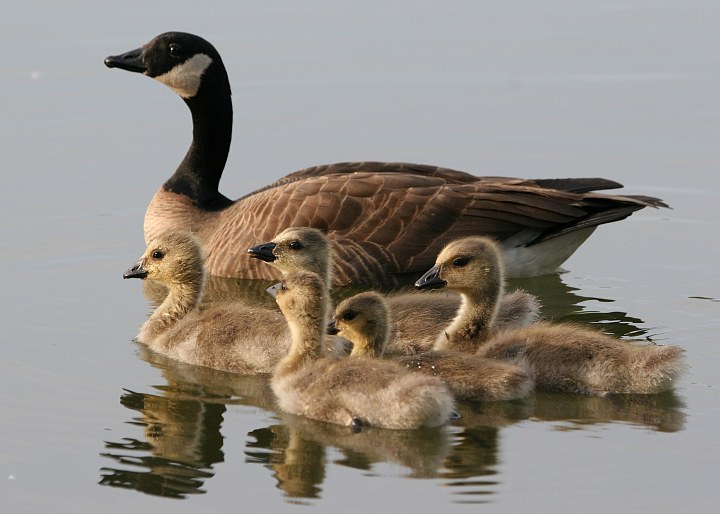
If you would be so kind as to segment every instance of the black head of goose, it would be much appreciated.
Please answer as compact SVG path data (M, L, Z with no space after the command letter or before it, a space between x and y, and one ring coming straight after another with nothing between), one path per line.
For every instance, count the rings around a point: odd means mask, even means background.
M221 276L266 279L279 279L280 272L250 259L244 251L256 241L266 241L288 226L313 226L324 230L336 244L335 284L393 285L408 282L432 265L435 255L447 241L469 234L487 234L502 243L508 276L530 276L553 271L567 259L598 225L623 219L643 207L666 206L659 198L600 194L592 191L622 187L618 183L601 178L528 180L477 176L433 166L398 163L357 162L317 166L294 172L259 190L232 202L217 190L228 154L232 130L231 90L221 57L212 45L198 36L177 32L163 33L139 49L104 59L107 66L142 73L163 82L181 96L192 112L193 140L187 154L170 179L156 193L147 209L144 228L146 241L168 230L193 231L203 243L209 273Z
M170 87L184 100L190 109L193 119L193 142L184 159L170 179L166 181L161 190L186 197L203 211L213 211L227 207L233 202L218 192L219 183L227 158L231 142L233 117L230 86L225 68L220 55L210 43L199 37L181 32L168 32L157 37L142 47L104 60L107 66L145 74ZM169 229L183 230L182 226L168 224L163 231L161 223L151 235L146 233L146 240Z

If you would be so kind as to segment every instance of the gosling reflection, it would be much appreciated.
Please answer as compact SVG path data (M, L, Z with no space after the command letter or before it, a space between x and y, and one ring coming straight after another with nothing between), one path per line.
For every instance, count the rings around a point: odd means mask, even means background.
M419 478L439 477L447 480L450 487L456 488L464 503L486 503L497 490L499 482L496 478L500 465L502 429L521 421L562 422L558 429L583 429L600 424L621 422L641 426L651 430L670 432L681 430L685 424L684 404L673 391L652 395L616 395L603 398L553 393L536 393L530 400L511 402L462 403L457 406L461 416L450 434L444 430L429 432L389 433L380 429L368 430L355 434L345 428L287 415L282 416L283 424L267 430L275 435L274 444L270 445L271 438L258 432L254 434L257 440L253 448L272 448L271 457L265 461L273 470L279 486L290 497L319 497L325 469L317 464L326 461L324 447L336 447L344 457L334 460L334 464L371 472L374 464L384 462L399 464L409 469L408 476Z
M275 403L266 377L235 375L173 361L138 344L142 358L161 370L167 384L155 387L161 394L140 393L126 390L120 399L122 405L141 414L129 420L129 424L142 427L145 441L127 436L118 442L105 442L106 452L100 455L115 460L117 467L102 467L100 484L131 489L154 495L178 498L204 493L203 484L214 475L213 465L223 461L221 426L227 405L239 403L270 409Z
M226 409L222 404L205 402L187 397L168 397L127 391L120 399L122 405L143 415L134 419L143 426L148 445L155 455L170 462L180 463L195 468L208 468L214 463L223 461L222 438L218 437L224 413Z
M100 454L116 461L121 467L105 467L101 469L102 476L100 484L133 489L153 495L181 498L187 495L204 493L201 487L205 481L213 476L212 465L223 461L222 440L219 432L226 406L218 403L207 403L196 399L152 395L128 391L120 397L123 405L142 414L129 422L143 427L146 441L142 442L132 438L124 438L122 442L105 442L108 452ZM167 389L166 394L176 394L173 390Z
M325 448L322 444L301 437L288 426L280 424L254 430L247 434L255 440L249 441L246 449L247 462L261 464L271 470L274 477L277 481L277 487L282 490L288 499L306 499L319 498L321 490L320 486L324 480L326 467Z
M364 426L361 431L355 432L346 427L279 412L280 424L253 431L249 434L255 440L248 443L246 453L249 462L260 463L271 469L279 487L289 499L320 497L329 453L336 449L341 457L333 459L333 464L370 472L376 464L389 463L401 466L407 470L406 476L413 478L427 478L439 476L450 448L450 435L445 427L439 427L414 430L388 430Z
M529 399L512 402L462 403L457 406L461 417L459 424L467 428L487 427L502 428L521 421L528 420L546 422L563 422L562 426L571 429L581 429L599 424L626 423L661 432L676 432L683 429L686 421L685 404L675 391L671 390L659 394L637 395L622 394L597 397L571 394L536 391Z
M555 393L546 393L536 392L532 417L535 420L565 423L558 429L581 429L586 426L605 423L622 422L636 425L662 432L674 432L682 430L685 424L684 403L673 391L667 391L659 394L643 395L612 395L604 398Z
M660 394L650 395L616 395L605 397L593 397L559 393L537 392L527 400L510 402L461 403L457 407L462 419L455 423L457 430L453 437L452 446L437 476L447 480L447 484L458 497L458 503L482 504L491 502L491 496L497 492L499 481L495 478L501 468L502 429L523 421L548 422L557 423L556 430L580 430L607 423L627 423L662 432L675 432L683 429L685 423L684 404L672 390Z
M375 464L389 463L401 466L407 470L406 476L414 478L428 478L437 476L450 447L450 435L446 427L423 428L414 430L389 430L372 427L365 427L359 432L354 432L346 427L317 422L303 417L281 413L281 421L289 428L292 435L303 440L318 443L325 447L335 447L343 456L336 460L332 463L369 472Z

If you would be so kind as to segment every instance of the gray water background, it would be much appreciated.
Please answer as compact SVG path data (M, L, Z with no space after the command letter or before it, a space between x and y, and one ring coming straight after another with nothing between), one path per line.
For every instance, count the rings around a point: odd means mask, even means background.
M720 325L719 224L720 148L720 3L698 1L384 2L5 2L0 23L0 171L2 306L0 314L0 511L5 512L360 512L707 512L717 508L720 406L717 335ZM541 295L547 317L592 323L616 335L684 346L690 368L673 393L645 398L594 399L544 394L519 404L462 407L463 419L438 432L387 435L369 430L360 435L282 415L274 410L264 381L181 366L150 354L131 340L151 307L139 282L121 280L121 274L143 252L142 217L153 192L172 172L189 145L191 130L188 110L169 89L142 76L104 68L103 57L134 48L167 29L199 33L217 46L229 71L235 102L235 137L221 189L235 198L297 169L314 164L351 160L396 160L436 164L480 174L531 177L602 176L626 184L623 192L663 197L674 209L644 210L624 221L600 228L566 264L564 273L516 283Z

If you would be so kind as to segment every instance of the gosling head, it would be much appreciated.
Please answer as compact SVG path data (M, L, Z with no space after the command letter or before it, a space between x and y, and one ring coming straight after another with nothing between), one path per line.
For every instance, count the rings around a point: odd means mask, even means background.
M334 315L328 324L328 334L339 334L353 343L352 355L362 355L376 357L380 357L385 349L390 330L389 318L390 314L386 303L382 296L374 292L363 292L344 300L336 307Z
M301 271L310 271L316 273L329 282L330 276L332 250L330 242L326 235L317 229L309 227L289 227L276 236L271 242L262 244L248 249L250 256L267 262L286 273Z
M123 274L123 278L138 278L142 279L149 278L170 286L180 284L186 284L202 280L204 259L201 244L190 232L167 232L150 241L145 252L134 266L129 269Z
M307 319L318 320L327 319L325 315L327 302L327 289L321 278L315 273L302 271L286 274L281 282L269 287L267 291L274 296L280 309L288 319L297 320Z
M414 285L419 289L432 289L445 287L463 293L471 295L478 292L495 291L503 285L504 273L500 249L494 241L486 237L466 237L455 241L445 246L438 255L435 265L422 276Z

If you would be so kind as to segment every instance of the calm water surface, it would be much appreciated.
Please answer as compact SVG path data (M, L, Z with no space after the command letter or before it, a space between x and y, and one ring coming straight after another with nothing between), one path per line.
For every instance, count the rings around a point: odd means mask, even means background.
M352 512L702 512L716 508L720 388L717 334L720 329L720 174L720 38L716 29L720 6L711 2L660 2L318 2L217 2L206 8L195 2L53 3L10 2L0 22L3 62L0 68L1 265L4 271L0 371L0 511L5 512L155 512L159 511ZM604 399L540 393L524 402L460 406L462 419L441 430L402 432L367 430L357 434L277 412L264 378L237 376L173 363L131 341L154 301L138 282L123 282L120 275L143 252L142 217L153 192L175 168L190 141L190 120L185 106L169 89L147 78L103 67L103 57L135 48L166 29L201 33L218 47L231 74L235 103L235 137L222 190L234 198L303 166L346 160L400 160L438 164L477 173L526 177L603 176L626 184L625 192L663 197L674 209L640 211L625 221L600 228L565 266L566 272L515 283L541 296L546 317L591 324L619 336L685 347L690 368L673 392L657 396ZM263 285L214 280L214 295L261 290Z

